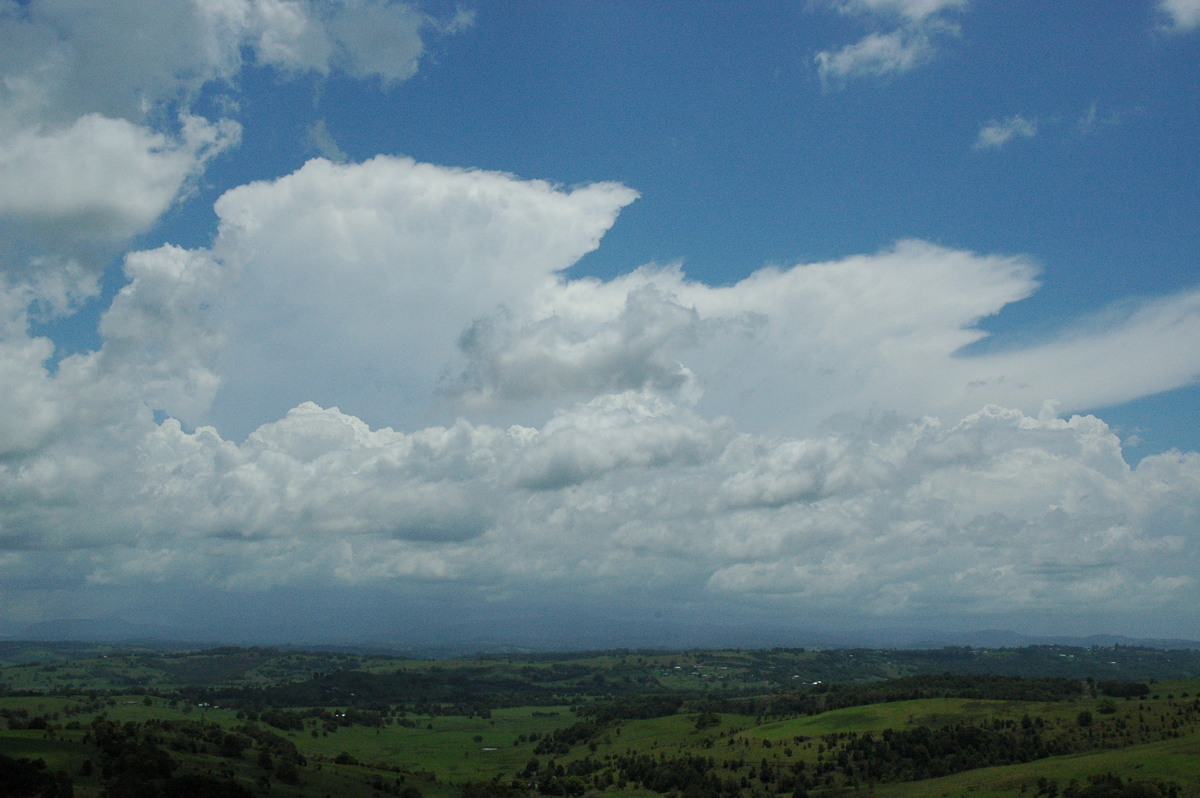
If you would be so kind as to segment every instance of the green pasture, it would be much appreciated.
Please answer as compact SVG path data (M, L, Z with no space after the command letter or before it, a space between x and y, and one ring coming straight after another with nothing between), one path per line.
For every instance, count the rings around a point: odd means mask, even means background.
M1021 793L1023 788L1031 795L1035 793L1037 780L1041 778L1057 781L1061 789L1074 780L1083 785L1092 774L1113 773L1125 779L1174 781L1182 787L1182 796L1200 796L1200 737L1194 735L1184 738L1103 751L1049 758L1025 764L980 769L942 778L914 782L879 785L862 794L887 798L926 798L968 795L978 798L1008 798Z
M79 755L80 748L76 740L64 739L51 739L44 731L19 731L5 730L0 732L0 752L12 758L21 758L44 759L51 770L76 767L83 760Z
M681 715L675 715L660 718L626 721L621 726L619 735L610 735L614 741L612 747L622 749L643 750L653 745L663 745L672 744L683 746L702 737L713 736L713 729L702 732L696 732L693 716Z
M455 780L487 780L498 774L512 775L522 770L533 755L536 742L519 741L520 736L545 735L576 722L577 718L565 707L521 707L493 711L490 718L455 716L407 716L414 726L394 724L381 727L347 726L313 736L310 730L285 734L307 757L330 761L344 751L365 765L438 773L439 777Z
M1172 679L1153 682L1148 685L1152 691L1152 695L1157 695L1164 698L1172 694L1175 698L1200 697L1200 679Z
M833 710L821 714L765 723L747 732L756 737L777 742L799 736L815 737L838 732L875 732L890 728L899 730L917 726L940 727L959 722L977 723L995 718L1019 720L1025 714L1057 719L1072 717L1080 710L1075 702L1051 703L937 698L894 702Z

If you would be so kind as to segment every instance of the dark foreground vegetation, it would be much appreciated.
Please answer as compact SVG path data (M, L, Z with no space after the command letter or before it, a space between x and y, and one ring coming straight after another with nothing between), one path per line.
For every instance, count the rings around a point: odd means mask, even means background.
M140 647L0 643L0 796L103 796L139 798L278 796L646 796L711 797L876 795L881 796L1200 796L1200 651L1043 646L1016 649L688 651L614 651L561 655L491 656L432 661L346 651L313 652L255 648L162 651Z

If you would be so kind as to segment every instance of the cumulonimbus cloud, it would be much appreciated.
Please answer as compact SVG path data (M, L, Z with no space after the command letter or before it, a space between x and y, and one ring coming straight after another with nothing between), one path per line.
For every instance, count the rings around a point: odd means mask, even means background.
M42 573L43 587L202 584L243 591L268 586L445 585L489 601L535 585L549 597L591 595L670 604L672 596L756 614L799 605L858 617L953 613L985 617L1052 609L1077 614L1184 605L1195 600L1196 543L1189 524L1200 506L1200 465L1193 454L1152 455L1131 468L1113 431L1095 416L1062 416L1047 397L1081 408L1190 382L1198 370L1181 341L1195 341L1200 312L1194 293L1160 298L1025 348L967 356L962 349L984 335L976 323L1037 290L1038 268L1025 257L976 254L910 239L865 256L762 270L733 285L715 287L689 280L681 266L645 267L610 280L570 279L562 271L597 243L635 193L614 183L565 189L508 175L379 158L356 165L314 160L287 178L237 188L217 203L222 229L211 251L164 247L127 256L128 284L103 316L101 349L46 367L48 341L29 337L21 297L10 286L0 368L13 390L0 432L0 575ZM239 434L161 417L204 418L210 397L235 427L263 415L263 407L236 401L254 390L291 404ZM325 375L340 359L378 375L384 386L406 379L410 394ZM444 424L422 423L422 414L449 412ZM254 348L253 370L230 365Z

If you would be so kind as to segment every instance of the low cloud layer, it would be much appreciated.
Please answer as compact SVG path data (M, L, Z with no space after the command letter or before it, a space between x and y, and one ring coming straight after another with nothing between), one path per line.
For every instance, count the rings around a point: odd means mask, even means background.
M246 592L273 586L450 584L483 603L533 591L548 601L609 596L672 608L684 600L738 610L804 608L806 612L865 618L988 617L1056 613L1064 619L1188 607L1196 600L1194 518L1200 507L1200 464L1195 455L1161 454L1130 469L1111 430L1095 417L1030 416L992 406L949 426L932 419L906 423L884 418L852 429L802 439L755 436L642 391L598 398L563 412L539 429L458 424L406 433L371 429L354 417L306 403L236 445L207 427L188 434L174 422L128 421L87 437L45 444L5 480L5 529L4 576L52 592L56 585L190 584Z

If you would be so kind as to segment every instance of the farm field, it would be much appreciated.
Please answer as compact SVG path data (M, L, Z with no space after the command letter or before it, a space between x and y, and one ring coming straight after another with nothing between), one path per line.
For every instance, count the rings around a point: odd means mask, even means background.
M28 662L11 643L0 678L0 794L18 796L433 796L787 796L1200 796L1200 653L1136 648L891 651L628 651L419 660L367 653L236 648L178 651L38 647Z

